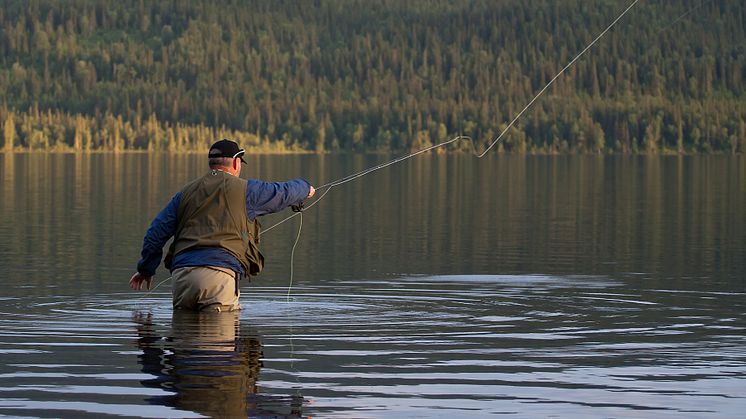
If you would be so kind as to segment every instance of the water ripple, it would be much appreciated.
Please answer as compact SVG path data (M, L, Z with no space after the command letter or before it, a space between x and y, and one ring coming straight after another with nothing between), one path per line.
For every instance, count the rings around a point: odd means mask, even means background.
M23 301L7 300L0 324L0 413L16 416L25 412L47 416L128 415L147 417L233 416L226 406L233 406L245 416L287 415L337 417L486 416L505 412L527 416L734 416L746 407L746 344L744 314L738 307L744 293L679 292L657 289L635 290L614 279L584 277L462 275L433 277L407 277L389 281L345 281L338 284L297 287L289 303L282 287L254 287L243 290L241 312L210 317L185 317L171 310L169 293L159 292L137 300L134 294L105 294L72 298L42 297ZM716 295L718 311L702 297Z

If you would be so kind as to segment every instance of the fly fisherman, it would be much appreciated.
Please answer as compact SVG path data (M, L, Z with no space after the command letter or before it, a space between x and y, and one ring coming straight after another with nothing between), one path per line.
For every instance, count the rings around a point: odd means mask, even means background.
M147 231L136 273L129 280L130 287L135 290L150 289L153 277L162 257L164 246L170 238L174 237L163 263L171 271L173 282L173 308L178 309L220 311L239 310L239 279L244 276L256 275L263 269L264 259L258 248L260 227L256 217L277 212L293 205L298 205L315 194L315 189L307 181L300 179L283 182L271 183L258 180L244 180L239 177L245 151L232 141L225 139L212 144L209 151L209 172L187 184L154 219Z

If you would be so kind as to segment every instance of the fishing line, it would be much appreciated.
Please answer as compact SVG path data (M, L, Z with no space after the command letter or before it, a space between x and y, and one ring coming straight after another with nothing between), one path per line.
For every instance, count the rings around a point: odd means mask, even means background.
M164 283L173 278L170 275L169 277L165 279L160 282L154 287L151 289L145 294L139 297L138 300L141 300L147 297L152 293L159 287Z
M478 158L482 158L503 136L535 101L552 85L554 81L558 78L571 66L603 36L634 6L638 3L639 0L634 0L607 28L603 31L584 49L571 61L556 74L547 84L524 108L511 122L494 141L488 146L484 152L477 156Z
M670 28L697 9L703 6L708 3L710 3L714 0L702 0L700 4L696 5L681 15L680 16L658 32L659 33L661 33L665 31Z
M290 295L293 282L294 268L294 256L296 248L300 238L303 224L302 212L299 212L299 223L298 232L294 243L292 247L290 261L290 279L287 292L287 301L285 302L290 302Z
M315 189L320 190L328 187L323 194L309 205L306 209L310 208L323 199L332 188L359 178L371 173L404 161L416 156L435 149L446 146L459 140L469 140L472 146L472 150L476 158L482 158L496 145L521 117L556 80L607 33L620 20L640 1L633 0L624 11L620 14L597 36L579 53L553 77L511 121L508 125L486 148L482 153L477 154L473 139L467 136L460 135L440 143L394 159L324 184ZM300 236L300 229L291 253L290 280L287 296L289 300L293 276L293 255ZM300 214L301 211L294 213L263 231L267 232Z

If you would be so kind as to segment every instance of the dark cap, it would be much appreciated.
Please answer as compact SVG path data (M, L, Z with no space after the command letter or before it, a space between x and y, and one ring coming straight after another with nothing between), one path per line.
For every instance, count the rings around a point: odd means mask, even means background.
M240 148L236 142L227 139L223 139L215 143L210 147L209 154L209 158L218 158L222 157L233 158L239 158L243 163L247 163L242 157L246 151L244 149Z

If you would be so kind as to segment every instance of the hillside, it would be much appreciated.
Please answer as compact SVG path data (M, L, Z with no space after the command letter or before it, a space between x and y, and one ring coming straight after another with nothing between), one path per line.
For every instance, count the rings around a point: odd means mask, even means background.
M483 148L541 88L629 4L627 0L501 0L414 0L220 1L185 1L7 0L0 9L0 115L4 149L111 150L140 149L200 150L220 136L231 136L255 151L407 151L462 134L474 137ZM500 149L516 152L728 152L746 152L746 7L742 1L641 1L617 26L567 72L533 107L506 138Z

